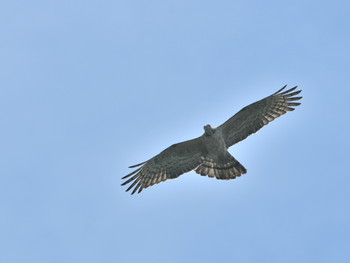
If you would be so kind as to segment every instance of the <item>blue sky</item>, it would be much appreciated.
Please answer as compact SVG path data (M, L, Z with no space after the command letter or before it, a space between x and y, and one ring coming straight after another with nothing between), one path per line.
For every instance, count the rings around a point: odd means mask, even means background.
M0 126L0 234L0 262L86 262L349 262L350 258L350 183L348 167L349 129L350 4L346 1L119 1L13 1L0 2ZM278 119L229 150L248 169L248 174L231 181L220 181L199 176L193 172L144 190L140 195L130 196L120 184L120 178L130 172L127 166L147 160L172 144L202 135L205 124L219 125L243 107L276 91L285 84L298 85L303 91L302 106Z

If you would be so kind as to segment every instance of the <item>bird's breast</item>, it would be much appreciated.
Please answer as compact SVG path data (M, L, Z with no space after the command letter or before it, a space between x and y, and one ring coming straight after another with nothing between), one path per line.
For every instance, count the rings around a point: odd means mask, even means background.
M221 137L221 133L217 133L217 132L213 134L213 135L206 138L207 139L206 142L208 152L212 152L214 151L216 152L225 151L227 150L225 142L222 136Z

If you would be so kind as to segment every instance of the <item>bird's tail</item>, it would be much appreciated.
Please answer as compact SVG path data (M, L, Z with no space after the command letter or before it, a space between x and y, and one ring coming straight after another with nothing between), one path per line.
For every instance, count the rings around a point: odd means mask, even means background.
M234 179L246 173L247 171L244 166L237 161L234 157L230 155L230 158L225 158L225 160L214 160L209 158L205 158L204 162L199 166L197 167L195 171L199 174L204 176L215 177L218 179L223 180L227 180Z

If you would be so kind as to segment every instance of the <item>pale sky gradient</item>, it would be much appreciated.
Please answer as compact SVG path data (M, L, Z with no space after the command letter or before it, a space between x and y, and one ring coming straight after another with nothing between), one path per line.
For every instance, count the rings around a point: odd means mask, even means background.
M241 263L350 262L350 208L349 135L350 1L253 1L129 1L95 0L25 1L13 0L0 2L0 210L0 262L13 263L142 262L149 263L237 262ZM174 143L200 136L206 124L219 125L243 107L275 92L285 84L302 88L303 104L294 111L283 116L229 150L248 170L248 174L231 181L220 181L199 176L193 172L144 190L140 195L130 196L120 184L123 176L130 172L128 166L145 161Z

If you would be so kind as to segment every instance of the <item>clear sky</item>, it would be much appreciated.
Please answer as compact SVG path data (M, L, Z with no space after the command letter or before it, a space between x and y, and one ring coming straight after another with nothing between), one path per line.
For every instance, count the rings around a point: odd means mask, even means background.
M338 262L350 262L350 199L349 145L350 1L312 1L304 0L282 1L199 1L185 0L169 1L65 0L25 1L13 0L0 2L0 262L15 263L165 262L169 263L206 262ZM200 136L206 124L219 125L243 107L275 92L285 84L303 89L303 104L294 111L281 117L229 150L249 170L246 175L231 181L220 181L200 176L193 172L144 190L140 195L129 195L120 185L122 177L131 171L128 166L145 161L174 143Z

